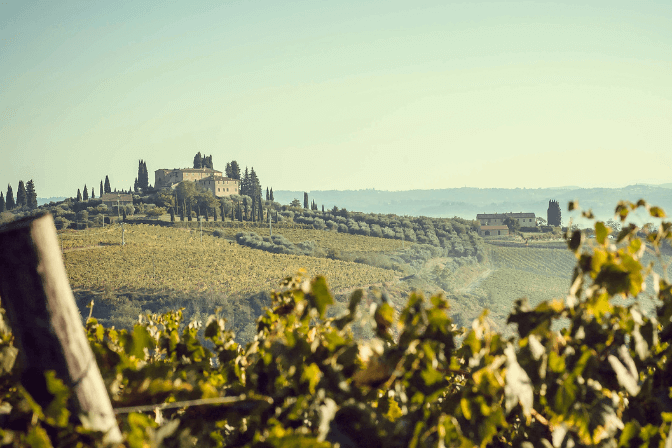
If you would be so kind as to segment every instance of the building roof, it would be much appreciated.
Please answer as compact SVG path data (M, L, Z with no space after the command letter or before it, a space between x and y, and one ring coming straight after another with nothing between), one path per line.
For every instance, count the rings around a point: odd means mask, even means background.
M489 226L485 225L487 226L480 226L480 229L483 230L509 230L507 226L503 225L495 225Z
M104 202L114 202L118 200L121 202L132 202L133 198L131 194L119 193L106 193L98 199Z
M175 168L173 169L158 169L154 171L157 172L161 171L166 172L176 171L187 172L197 172L201 173L204 172L209 173L223 173L220 171L208 168L198 168L200 169L192 168Z
M519 218L535 218L535 213L524 213L505 213L483 214L477 214L477 219L500 219L508 217Z

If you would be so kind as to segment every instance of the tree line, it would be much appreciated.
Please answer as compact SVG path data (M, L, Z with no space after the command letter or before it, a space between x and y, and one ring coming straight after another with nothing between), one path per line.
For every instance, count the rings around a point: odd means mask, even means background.
M6 196L0 191L0 212L23 208L33 209L37 208L37 196L33 180L31 179L26 184L21 180L19 181L17 190L16 199L15 199L11 184L8 184Z

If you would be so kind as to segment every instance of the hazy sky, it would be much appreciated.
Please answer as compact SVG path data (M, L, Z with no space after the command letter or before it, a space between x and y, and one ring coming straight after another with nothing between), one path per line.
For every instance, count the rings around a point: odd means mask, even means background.
M216 170L232 159L255 168L263 184L276 190L375 189L388 190L476 187L620 186L640 182L672 182L672 1L566 1L562 2L340 1L50 1L4 0L0 6L0 188L33 178L39 196L71 196L85 184L97 186L107 173L114 188L129 188L137 175L138 158L146 160L152 184L154 169L190 166L196 151L212 155Z

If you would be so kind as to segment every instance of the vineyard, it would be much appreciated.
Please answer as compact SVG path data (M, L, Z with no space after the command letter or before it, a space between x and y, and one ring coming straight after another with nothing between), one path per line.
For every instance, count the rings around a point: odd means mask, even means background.
M595 245L582 245L583 235L576 229L567 243L576 260L574 282L562 274L542 274L567 262L562 252L493 248L491 263L450 266L450 259L436 256L412 277L437 276L446 271L472 283L460 291L491 309L474 320L454 319L454 298L411 296L390 298L374 290L354 290L348 302L337 302L324 277L289 276L270 296L270 305L255 322L254 339L240 346L229 328L228 316L219 314L188 324L182 311L144 315L130 331L111 328L92 318L86 322L87 335L126 446L365 447L451 446L456 447L669 447L672 443L672 371L672 284L656 277L655 314L643 313L640 300L650 270L646 263L645 246L656 249L672 237L672 224L665 222L642 240L633 225L612 244L603 222L595 223ZM91 421L70 410L75 388L51 371L45 373L45 388L29 388L12 337L3 321L0 327L0 397L4 411L0 436L5 446L102 446L102 435L90 430ZM128 263L127 274L144 269L132 257L150 259L154 252L169 256L189 274L198 263L188 257L213 253L235 258L244 248L207 235L202 242L193 233L139 226L128 228L128 246L122 247L91 234L70 243L93 248L65 252L67 263L80 256L78 270L99 270L96 260L106 256L112 264ZM496 333L489 319L494 314L512 326ZM255 268L245 260L233 260L242 277ZM625 202L621 216L641 206ZM368 322L365 338L355 327ZM654 217L663 213L643 203ZM255 261L267 253L255 251ZM401 310L391 306L403 301Z
M569 278L576 260L572 253L566 249L566 243L564 248L560 249L519 248L507 247L491 246L491 258L495 267L507 268L547 276L561 276L565 278Z
M200 232L145 225L130 226L126 224L124 234L125 246L121 247L121 227L115 226L59 234L65 252L64 257L66 268L73 288L104 288L112 284L116 288L197 291L211 290L228 295L247 294L274 287L280 279L294 273L302 267L311 275L328 275L332 287L336 289L356 285L366 285L393 280L396 276L393 271L334 260L292 255L271 254L235 245L228 241L205 234L201 237ZM90 248L87 250L66 250L71 248Z

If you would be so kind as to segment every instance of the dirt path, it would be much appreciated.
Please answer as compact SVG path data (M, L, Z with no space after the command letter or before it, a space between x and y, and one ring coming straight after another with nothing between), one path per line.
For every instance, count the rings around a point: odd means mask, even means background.
M463 293L467 293L471 292L481 284L483 280L484 280L493 273L495 269L489 268L480 274L480 275L465 286L459 289L458 291Z

